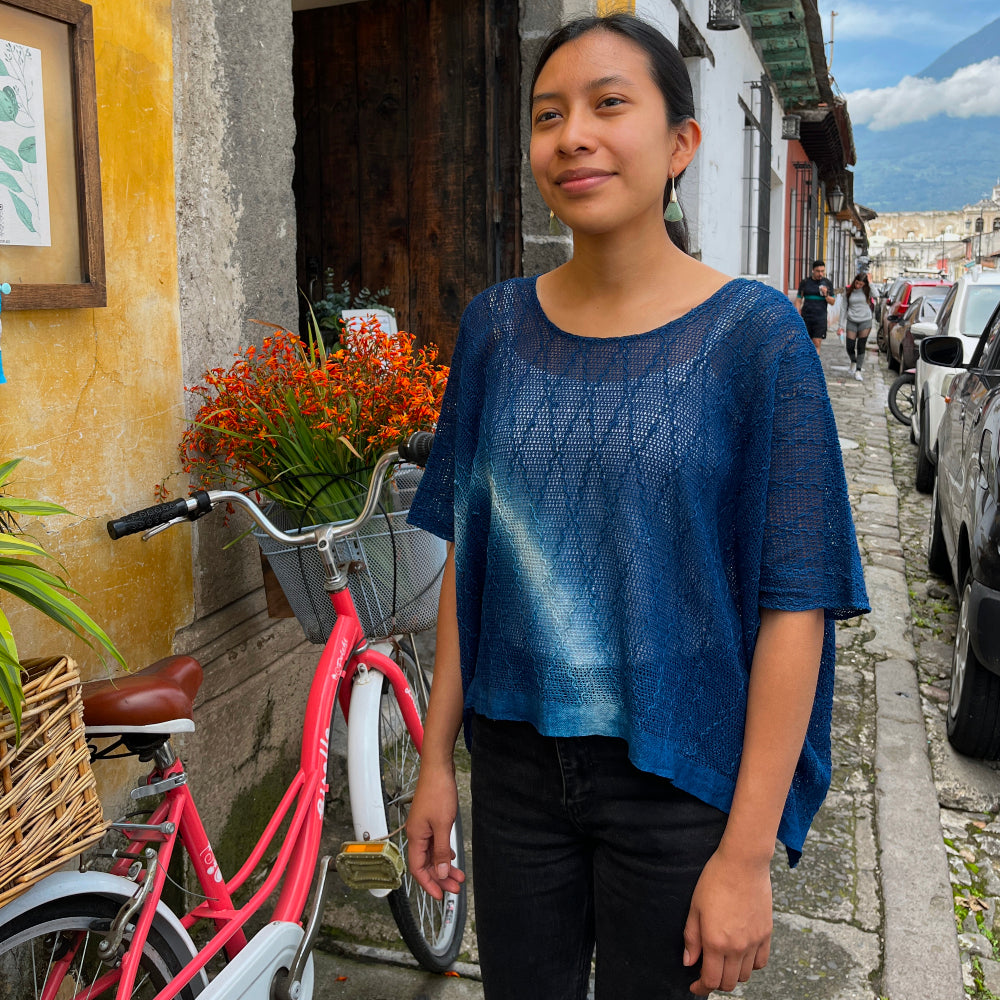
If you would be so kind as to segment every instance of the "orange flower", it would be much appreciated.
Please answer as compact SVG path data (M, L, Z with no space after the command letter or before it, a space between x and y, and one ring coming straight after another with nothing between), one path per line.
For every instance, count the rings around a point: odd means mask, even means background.
M419 429L430 429L438 417L449 368L437 364L437 347L415 348L415 337L403 331L392 337L372 318L355 332L345 331L339 350L327 354L320 344L306 344L290 331L274 326L259 348L251 345L236 355L230 369L211 368L203 376L203 384L186 388L200 405L180 444L182 465L200 487L259 487L264 494L294 507L311 503L330 507L357 489L353 481L363 477L380 452Z

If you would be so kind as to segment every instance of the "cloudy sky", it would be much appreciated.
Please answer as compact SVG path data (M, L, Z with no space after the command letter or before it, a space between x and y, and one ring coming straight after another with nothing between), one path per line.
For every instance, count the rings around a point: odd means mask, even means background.
M833 30L832 74L848 98L852 120L878 131L894 124L925 120L943 112L961 118L1000 114L1000 57L964 68L947 80L931 81L913 79L943 52L997 17L996 0L963 0L948 2L925 0L882 0L879 6L854 0L819 0L827 42L831 34L831 10L838 11Z
M818 0L826 38L829 43L831 11L836 11L832 73L843 92L890 87L899 83L902 78L919 73L950 47L995 19L1000 13L996 0L882 0L877 4L855 0Z

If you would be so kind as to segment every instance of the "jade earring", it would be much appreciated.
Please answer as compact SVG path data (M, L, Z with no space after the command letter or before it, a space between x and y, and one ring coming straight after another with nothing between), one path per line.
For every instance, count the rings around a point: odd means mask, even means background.
M671 191L668 203L663 217L666 222L679 222L683 220L684 216L683 212L677 198L675 177L671 177Z
M562 232L558 218L555 215L554 210L550 209L548 228L549 235L555 237L560 236Z

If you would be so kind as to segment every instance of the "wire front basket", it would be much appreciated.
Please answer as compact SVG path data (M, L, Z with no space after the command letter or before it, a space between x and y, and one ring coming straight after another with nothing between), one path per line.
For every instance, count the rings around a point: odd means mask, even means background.
M412 466L400 466L383 493L382 503L368 523L359 531L337 542L335 552L339 564L350 564L349 588L366 635L373 638L428 629L436 623L440 584L446 556L446 542L406 523L407 514L423 470ZM326 643L336 618L325 583L323 562L315 546L287 547L257 528L253 533L267 558L309 642ZM292 535L313 526L302 524L302 517L274 503L265 511L273 524Z

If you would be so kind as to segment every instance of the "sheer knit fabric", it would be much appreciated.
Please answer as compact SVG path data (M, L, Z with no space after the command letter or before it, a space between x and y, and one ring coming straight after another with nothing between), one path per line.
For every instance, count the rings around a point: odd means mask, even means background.
M785 296L755 281L733 280L689 313L652 332L594 339L566 333L547 320L531 278L504 281L476 297L463 316L432 454L410 512L409 522L454 542L464 708L495 719L525 720L547 736L605 735L626 739L633 764L728 812L741 756L749 675L762 607L789 610L825 609L824 645L816 700L778 832L793 865L829 785L835 619L854 617L868 608L838 440L821 365L800 318Z

